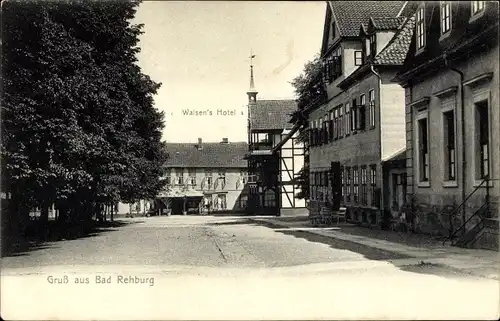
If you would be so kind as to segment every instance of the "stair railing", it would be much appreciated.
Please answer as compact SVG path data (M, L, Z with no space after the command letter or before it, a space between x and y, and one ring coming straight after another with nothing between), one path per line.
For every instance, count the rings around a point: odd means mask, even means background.
M465 229L467 223L473 218L481 213L483 208L488 205L489 199L489 179L487 175L476 188L467 196L463 202L459 205L450 213L450 217L454 216L458 211L460 209L465 206L466 203L469 199L471 197L485 184L486 184L486 196L485 203L481 206L482 207L478 210L472 215L457 229L450 235L446 238L443 241L443 246L449 239L451 242L458 232L464 229Z

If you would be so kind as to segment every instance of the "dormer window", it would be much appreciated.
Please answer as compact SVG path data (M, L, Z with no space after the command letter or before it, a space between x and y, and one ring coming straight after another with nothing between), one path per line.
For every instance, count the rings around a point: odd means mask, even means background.
M449 1L442 1L441 4L441 11L440 9L441 15L440 14L441 19L441 34L445 34L451 30L451 2Z
M424 8L423 6L418 9L416 17L416 46L417 50L419 50L425 47L425 19Z
M370 55L372 59L375 57L376 53L376 35L374 32L370 37Z
M363 60L363 52L361 51L356 51L354 52L355 66L359 66L363 65L364 61Z
M367 61L370 55L370 41L367 37L367 39L365 39L365 57Z
M484 10L484 1L472 1L471 10L472 17L473 16L477 14L478 14Z

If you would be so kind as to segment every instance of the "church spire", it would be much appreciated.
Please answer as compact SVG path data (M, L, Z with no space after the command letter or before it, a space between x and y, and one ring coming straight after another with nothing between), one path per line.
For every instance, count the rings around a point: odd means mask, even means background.
M249 103L255 103L256 101L257 91L255 88L254 80L253 67L253 58L255 58L255 56L251 50L250 61L250 87L247 93L249 99Z

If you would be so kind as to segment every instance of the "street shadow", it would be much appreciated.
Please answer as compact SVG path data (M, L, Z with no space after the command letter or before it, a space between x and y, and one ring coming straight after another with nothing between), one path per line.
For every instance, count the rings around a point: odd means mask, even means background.
M239 221L218 223L212 223L212 225L237 225L260 226L269 228L278 233L292 236L306 240L310 242L325 244L335 249L346 250L360 254L366 259L378 261L386 261L400 270L405 272L429 275L433 275L450 279L479 278L483 278L445 265L415 260L415 263L410 262L417 258L414 256L383 250L354 242L340 239L333 237L315 234L299 228L307 228L307 226L295 227L291 226L287 227L269 222L248 219ZM396 242L397 233L391 233L391 231L376 231L373 233L367 233L374 230L367 229L365 236L371 237L375 235L374 239L384 239ZM427 241L423 240L411 241L417 243L412 246L431 246L436 240L430 239ZM346 233L355 232L351 235L363 235L360 231L355 230L355 226L345 226L341 225L342 230L346 230ZM404 241L407 237L399 235L400 239ZM408 259L411 261L395 262L395 260L404 260ZM326 227L320 230L327 230L330 228Z
M144 222L142 221L125 221L118 220L111 222L101 222L93 221L86 224L62 224L56 221L50 221L43 224L37 221L32 221L20 235L13 235L7 239L2 239L2 257L8 257L23 256L27 255L31 252L51 248L57 248L57 242L87 238L95 237L107 233L120 230L123 226Z
M330 237L309 233L307 231L293 230L288 230L287 229L276 231L283 234L293 236L297 238L301 238L311 242L318 243L326 244L335 249L345 250L357 253L363 255L366 259L373 260L384 260L405 259L412 258L411 256L400 254L395 253L379 249L374 248L364 245L348 241L338 239Z
M234 221L220 222L214 222L206 223L206 225L211 226L222 226L241 225L256 225L255 222L250 219L239 218Z
M431 275L448 278L455 279L473 278L478 279L482 279L483 277L476 276L470 273L468 273L455 269L446 266L441 264L437 264L421 261L417 264L409 265L401 265L397 266L400 270L408 272L420 274Z

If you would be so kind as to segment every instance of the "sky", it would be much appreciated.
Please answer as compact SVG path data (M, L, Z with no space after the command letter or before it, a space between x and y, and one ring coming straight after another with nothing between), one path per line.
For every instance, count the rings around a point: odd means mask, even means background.
M255 86L259 93L256 99L291 99L295 97L290 81L301 73L306 62L311 60L320 51L326 5L325 1L292 2L278 1L144 1L139 7L133 23L144 23L144 28L140 40L139 64L143 71L162 86L155 98L155 107L165 112L165 127L162 139L168 142L196 142L200 136L205 142L219 142L225 136L231 141L247 141L247 91L249 87L251 50L256 56L253 61L254 67ZM194 111L194 115L187 112Z

